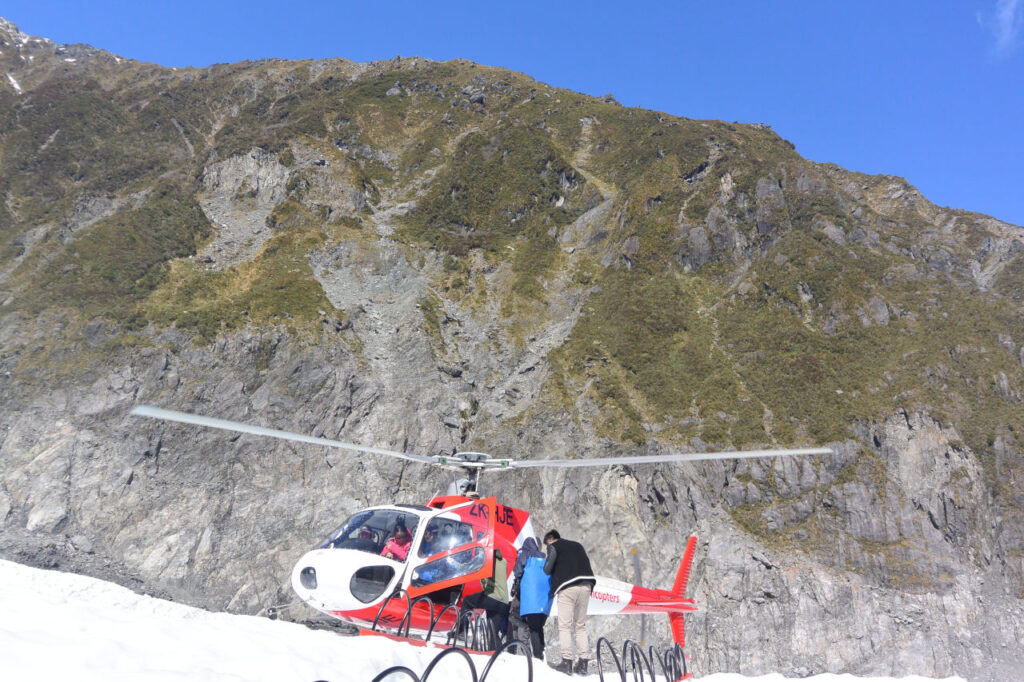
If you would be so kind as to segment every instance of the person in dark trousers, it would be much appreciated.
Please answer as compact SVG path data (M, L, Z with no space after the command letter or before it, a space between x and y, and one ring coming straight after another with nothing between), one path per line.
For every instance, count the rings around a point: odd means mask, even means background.
M514 616L521 622L526 633L522 636L529 639L533 656L542 660L545 646L544 629L552 603L550 590L551 578L543 569L546 558L539 548L537 541L530 536L525 541L517 556L516 563L513 570L516 580L513 589L515 609L510 612L510 619Z
M493 576L482 580L482 591L468 596L463 600L462 608L465 612L474 609L484 609L492 623L494 623L499 634L503 634L507 625L507 618L509 606L509 596L507 584L508 572L508 565L500 550L494 549Z
M557 530L551 530L543 537L548 553L543 569L551 578L551 597L557 596L559 639L562 661L553 667L560 672L586 674L589 662L589 647L586 626L586 615L591 592L596 583L588 556L580 543L562 538ZM578 657L574 666L572 655L573 643Z

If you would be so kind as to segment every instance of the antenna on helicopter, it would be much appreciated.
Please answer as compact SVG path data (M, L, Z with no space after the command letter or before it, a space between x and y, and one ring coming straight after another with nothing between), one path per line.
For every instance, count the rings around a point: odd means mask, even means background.
M731 451L575 459L514 460L510 458L496 458L483 452L460 452L450 455L429 456L366 446L230 421L141 405L132 409L129 414L262 436L295 441L366 453L384 455L433 465L450 470L463 472L466 476L453 482L449 489L449 495L453 489L460 495L470 496L479 491L479 479L481 472L488 471L544 467L574 468L649 463L660 463L805 455L833 454L830 448L810 448Z

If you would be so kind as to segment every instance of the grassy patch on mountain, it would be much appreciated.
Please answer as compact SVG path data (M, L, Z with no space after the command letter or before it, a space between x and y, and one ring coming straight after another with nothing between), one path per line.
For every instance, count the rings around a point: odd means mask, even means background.
M936 294L937 305L926 318L925 340L917 364L922 367L923 389L937 407L938 417L956 425L967 444L981 456L994 486L1006 483L998 473L994 445L996 440L1020 428L1024 387L1024 372L1017 357L1000 344L999 334L1007 334L1013 338L1024 338L1024 323L1014 305L1005 299L996 299L957 289L944 289Z
M673 353L686 347L693 339L691 329L699 322L694 303L679 281L673 278L653 278L621 270L608 270L599 279L600 287L590 298L567 344L556 353L570 372L584 373L588 368L609 361L617 363L655 404L670 408L681 404L688 405L693 395L685 390L679 378L666 373L671 358L683 363L692 359L695 353L674 358Z
M217 134L217 154L222 158L242 153L255 146L272 151L283 151L293 138L305 136L330 142L342 148L397 149L407 145L412 131L438 129L437 120L449 106L450 90L435 85L436 81L452 74L453 68L440 64L431 64L421 76L403 69L373 71L352 80L350 72L329 69L313 78L308 72L310 64L305 62L302 69L275 89L263 88L240 93L243 104ZM358 154L353 158L364 166L364 172L381 176L389 168L371 168L376 161L371 157L359 158Z
M715 344L714 320L700 311L703 303L717 288L696 277L664 273L659 275L613 268L602 273L597 280L598 290L592 294L567 343L552 355L559 368L578 386L594 386L598 403L620 414L619 433L640 433L643 423L659 423L669 427L665 435L683 438L698 436L715 443L766 441L762 425L763 410L732 369L728 358Z
M707 131L695 122L662 115L655 112L607 106L596 102L586 107L592 111L597 122L591 134L596 149L591 155L594 171L623 188L628 188L652 166L673 158L678 166L680 179L707 159L708 149L706 142Z
M850 421L877 419L897 409L919 409L961 425L963 436L977 453L991 451L991 439L1014 420L1012 413L1020 409L1013 397L1002 395L1001 375L1007 376L1011 391L1023 383L1019 362L998 343L998 329L1024 329L1006 301L923 277L886 282L885 274L906 261L901 256L850 246L857 257L852 260L819 233L795 230L781 238L776 249L788 257L761 261L750 293L717 308L720 330L745 384L774 410L780 433L796 439L804 433L819 442L847 437ZM869 308L883 304L882 317L874 319ZM830 317L835 328L825 330Z
M541 291L539 280L557 259L558 245L554 237L559 226L569 223L585 209L582 205L591 195L585 181L561 155L541 130L514 125L466 135L458 145L451 160L433 181L425 195L405 218L405 226L397 233L408 241L433 247L457 257L465 256L470 250L481 249L493 260L504 260L510 256L516 277L513 289L519 296L538 297Z
M103 92L95 83L62 80L43 84L34 94L32 105L26 109L24 103L18 102L18 116L8 119L0 133L5 137L1 170L12 199L19 205L21 221L37 224L62 218L68 212L75 196L104 195L142 189L174 166L173 148L181 142L169 119L159 120L147 109L126 107Z
M517 236L535 234L539 229L571 221L573 214L566 206L555 206L562 193L560 177L571 177L581 185L585 183L551 145L543 133L529 128L516 126L493 131L468 134L459 144L452 159L406 219L406 227L400 232L407 238L458 255L478 248L496 254Z
M221 332L240 328L250 324L284 324L296 331L314 329L322 311L331 311L334 316L341 315L327 299L308 262L308 252L323 245L324 235L316 219L304 206L288 200L276 209L270 219L279 227L254 260L220 271L207 270L192 261L178 260L171 264L171 275L140 307L135 320L136 324L150 321L194 332L207 342Z
M31 277L31 283L15 301L15 306L35 312L51 306L73 308L90 317L100 315L123 321L132 314L135 305L149 295L167 277L169 260L194 254L199 243L210 235L210 227L200 208L183 187L173 183L162 183L156 187L142 206L115 214L92 225L78 234L45 263L27 263L17 274L24 278Z
M1024 378L1015 357L998 344L996 329L1024 330L1006 300L967 291L914 269L907 256L857 244L839 246L823 232L821 219L849 228L851 221L838 195L817 187L798 191L792 179L802 172L800 165L775 167L788 181L784 195L789 214L785 227L772 235L764 258L755 252L744 295L715 283L725 271L714 266L702 268L699 277L680 276L671 256L675 216L688 197L670 160L637 176L622 211L617 240L632 270L611 269L596 276L601 289L593 295L568 344L555 354L561 370L575 377L572 386L592 385L606 375L605 362L625 371L604 400L644 423L666 421L678 437L738 445L773 441L790 444L848 439L851 421L880 419L898 409L921 410L961 425L967 444L984 456L1013 422ZM755 240L765 240L736 206L737 225ZM765 158L784 165L789 154L784 145L780 151L761 150ZM758 174L753 167L743 172L749 180ZM894 272L910 272L910 277L888 277ZM706 199L718 202L715 193L707 189ZM951 347L951 338L961 340L961 348ZM950 358L936 369L935 358Z
M736 305L719 313L720 328L738 373L749 390L771 408L776 425L774 435L784 442L798 443L808 438L818 443L847 438L849 420L856 417L848 394L871 393L861 382L870 383L875 377L876 360L873 348L861 357L848 357L849 344L871 340L868 330L855 330L849 335L831 336L805 326L796 311L775 302L764 305Z
M1020 255L1011 261L997 277L994 288L996 292L1009 299L1019 306L1024 306L1024 256ZM1018 340L1019 344L1024 345L1024 340Z

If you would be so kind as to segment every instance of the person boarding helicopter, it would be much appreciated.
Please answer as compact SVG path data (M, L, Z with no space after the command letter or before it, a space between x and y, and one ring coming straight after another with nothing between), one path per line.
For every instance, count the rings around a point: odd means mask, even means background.
M559 641L562 660L554 669L564 673L587 674L589 646L586 625L587 608L596 582L587 553L580 543L562 538L557 530L553 529L543 537L548 553L542 570L551 576L550 596L557 597ZM572 654L574 645L577 655L574 665Z

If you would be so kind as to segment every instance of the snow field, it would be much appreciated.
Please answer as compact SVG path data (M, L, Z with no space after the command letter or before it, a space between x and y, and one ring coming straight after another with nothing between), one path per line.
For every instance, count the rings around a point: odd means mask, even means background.
M65 680L80 682L200 681L205 682L370 682L379 672L396 665L406 666L420 675L441 650L395 642L379 637L345 637L332 632L311 630L301 625L258 617L210 612L138 594L125 588L85 576L37 569L0 560L0 680L27 682ZM526 659L518 656L502 656L487 678L496 682L525 682ZM443 660L429 679L435 681L470 680L463 658L454 655ZM748 677L732 674L715 674L700 678L706 682L783 682L788 679L780 675ZM848 675L819 675L808 679L814 682L884 682L895 678L861 678ZM556 682L571 679L543 665L534 666L534 680ZM476 671L481 674L489 658L475 656ZM925 677L904 677L901 682L937 682ZM963 682L952 677L946 682ZM597 674L586 679L597 681Z

